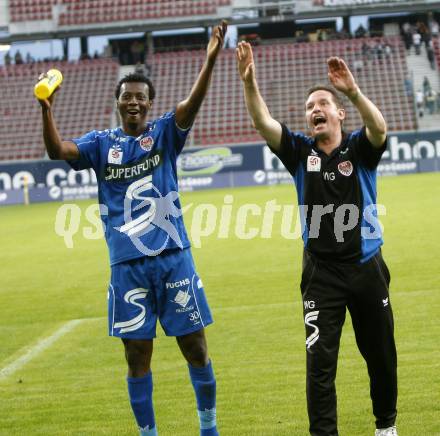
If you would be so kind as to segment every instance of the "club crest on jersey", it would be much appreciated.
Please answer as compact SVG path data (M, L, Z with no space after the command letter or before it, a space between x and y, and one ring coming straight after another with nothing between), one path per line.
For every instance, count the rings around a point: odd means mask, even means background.
M154 140L151 136L147 136L147 137L142 138L139 143L141 148L146 151L149 152L152 148L154 144Z
M321 158L317 156L311 155L307 157L307 172L319 172L321 169Z
M353 170L353 164L350 162L352 161L345 161L338 164L338 169L341 174L348 177L349 176L352 174Z
M122 162L123 153L120 147L116 145L109 149L108 158L108 163L117 164L121 164Z

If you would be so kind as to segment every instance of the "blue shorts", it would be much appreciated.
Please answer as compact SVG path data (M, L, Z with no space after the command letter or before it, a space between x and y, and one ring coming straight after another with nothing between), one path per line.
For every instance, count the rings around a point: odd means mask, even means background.
M109 330L109 335L131 339L153 339L156 335L156 323L158 318L167 336L181 336L199 330L213 322L210 310L205 295L202 282L196 272L190 249L182 250L178 249L166 252L154 257L143 257L116 264L111 267L111 282L109 288L108 308Z

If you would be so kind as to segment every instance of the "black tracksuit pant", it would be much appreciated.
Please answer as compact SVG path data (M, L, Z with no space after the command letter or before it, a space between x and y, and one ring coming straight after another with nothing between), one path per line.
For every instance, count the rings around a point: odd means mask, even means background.
M301 287L306 331L307 369L307 400L310 425L310 434L314 436L338 436L337 421L335 381L340 338L347 307L351 314L357 345L367 364L370 381L370 391L377 428L384 428L394 425L396 416L397 388L397 365L393 317L388 290L390 279L389 272L380 252L363 264L344 264L320 260L304 251Z

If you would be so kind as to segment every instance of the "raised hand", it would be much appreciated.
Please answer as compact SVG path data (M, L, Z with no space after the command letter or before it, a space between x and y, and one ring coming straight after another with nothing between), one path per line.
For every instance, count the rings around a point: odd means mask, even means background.
M236 55L239 74L242 81L246 83L251 83L255 78L255 66L254 62L252 49L251 45L247 42L241 41L236 49Z
M358 91L358 87L354 78L351 72L346 64L343 59L336 57L331 57L327 60L328 68L328 77L333 86L348 97L354 97Z
M223 47L224 39L227 29L227 22L224 20L222 20L221 24L213 28L211 37L207 47L207 56L209 60L215 60L221 48Z

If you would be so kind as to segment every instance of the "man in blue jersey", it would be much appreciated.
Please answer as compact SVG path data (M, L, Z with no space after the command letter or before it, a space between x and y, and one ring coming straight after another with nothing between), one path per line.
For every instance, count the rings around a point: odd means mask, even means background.
M362 93L348 67L342 59L333 57L328 60L328 77L333 86L319 85L308 90L305 106L305 113L310 136L291 131L283 124L273 119L258 89L251 45L242 42L237 49L237 60L248 110L257 129L294 178L303 226L304 253L301 286L306 332L307 374L307 401L311 436L338 436L337 422L335 381L340 337L347 307L350 312L358 347L367 364L370 381L370 391L376 423L376 436L396 436L397 364L392 310L388 290L390 279L389 271L381 255L382 238L376 210L376 169L387 142L385 120L376 106ZM342 92L358 110L364 124L362 129L346 134L342 128L345 112L337 91Z
M218 435L216 423L216 382L207 349L204 327L213 322L201 281L195 269L189 246L189 242L184 226L178 193L176 161L208 89L215 62L222 45L227 26L225 22L214 28L207 49L206 59L188 98L177 104L176 108L153 121L147 123L147 116L156 94L150 79L138 74L131 74L123 78L117 86L115 94L122 127L98 131L92 131L79 138L65 141L60 137L53 116L53 98L40 101L42 107L44 140L50 159L66 159L75 170L94 168L98 180L100 209L110 256L111 276L109 291L109 335L122 338L128 367L127 383L130 401L141 435L157 435L152 399L153 381L150 366L157 318L168 336L174 336L188 364L190 377L195 391L201 436Z

